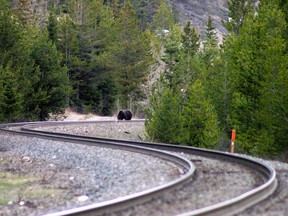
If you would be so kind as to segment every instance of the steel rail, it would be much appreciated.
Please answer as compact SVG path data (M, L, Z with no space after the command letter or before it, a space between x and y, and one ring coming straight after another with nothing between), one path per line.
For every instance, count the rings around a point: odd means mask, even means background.
M276 174L275 170L268 166L258 161L240 156L228 153L185 146L172 145L168 144L156 143L137 141L131 141L97 137L81 136L70 134L57 133L44 131L34 130L32 129L33 125L29 124L29 125L22 128L21 130L28 132L34 133L41 134L59 135L69 137L75 137L104 142L121 143L125 143L137 146L152 148L168 151L177 152L183 152L189 154L197 155L226 161L235 162L243 165L252 169L259 174L263 181L263 184L249 191L238 196L223 202L218 203L210 206L204 207L200 209L194 210L181 214L181 216L192 215L232 215L240 212L269 197L272 193L273 194L277 187L277 183ZM50 123L41 125L53 125L64 124L57 122L51 122ZM85 123L101 123L98 121L91 121L89 122L82 122ZM105 121L108 123L114 122L116 121ZM72 124L78 122L71 122Z
M62 136L62 135L45 134L35 133L38 131L20 131L8 130L4 127L9 127L22 126L27 124L25 123L17 123L15 124L6 124L0 125L0 130L4 132L11 133L24 136L30 136L47 139L69 142L86 145L101 147L105 147L119 149L138 153L160 158L173 163L180 167L183 171L179 177L169 182L162 185L158 186L139 192L114 199L81 207L71 209L53 213L47 215L51 216L66 215L99 215L111 213L120 210L124 207L136 205L145 202L161 195L162 193L177 189L193 179L195 171L195 167L193 163L187 159L177 155L165 151L144 147L137 146L129 144L121 143L110 142L105 142L87 139L83 138L71 137ZM37 123L27 123L30 125Z

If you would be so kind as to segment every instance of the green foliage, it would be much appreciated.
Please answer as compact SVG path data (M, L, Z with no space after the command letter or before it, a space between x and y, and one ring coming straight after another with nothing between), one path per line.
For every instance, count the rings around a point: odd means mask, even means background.
M9 58L8 60L10 54L10 50L20 38L20 34L21 28L22 26L17 23L17 19L12 19L12 12L6 0L0 0L0 51L1 55L0 57L2 65L7 63L5 62L9 62Z
M164 62L165 62L167 66L164 73L165 77L168 81L169 83L169 87L171 88L175 85L172 83L177 82L178 77L175 73L175 68L176 68L179 61L181 49L181 31L179 27L180 26L175 25L172 29L167 38L164 45L165 51L165 52L162 58Z
M157 29L161 34L162 32L162 30L171 30L175 23L173 12L170 5L169 5L168 1L164 0L161 0L160 6L159 6L157 11L153 18L152 25L152 30L156 31Z
M202 57L208 67L209 67L213 66L215 58L217 57L218 52L217 37L216 32L216 28L212 20L211 16L208 16L207 25L206 24L205 35L205 40L203 44L204 46L204 51Z
M182 89L186 89L192 80L196 80L196 78L199 74L197 68L199 65L195 57L196 54L199 50L199 45L200 43L199 38L200 38L195 28L190 26L190 22L187 22L187 23L182 33L180 33L181 41L177 55L176 63L170 64L173 69L174 80L173 84L175 88Z
M151 99L152 113L151 117L146 122L145 127L150 138L154 141L188 145L206 148L214 148L219 138L220 131L218 125L217 115L211 102L206 98L203 86L202 86L201 81L197 80L186 92L178 91L174 91L165 84L160 85L155 90ZM165 83L165 79L159 82Z
M173 143L177 144L181 143L182 125L181 112L181 108L179 99L179 95L173 93L171 89L167 88L162 93L161 98L154 99L153 109L155 110L152 113L152 117L146 121L145 126L146 126L146 130L150 138L154 141L169 143Z
M22 120L22 116L21 116L24 110L23 107L23 102L24 100L23 93L21 93L20 88L19 81L18 83L17 77L19 77L19 71L12 71L12 70L9 64L4 68L0 66L0 116L0 122L14 122Z
M182 137L182 143L185 144L205 148L215 148L217 141L219 140L220 132L218 125L218 118L214 108L209 99L206 98L204 89L200 80L196 80L186 92L186 100L184 104L183 113L183 120L184 132Z
M130 3L125 3L121 11L120 11L114 27L116 32L115 39L111 41L105 54L105 61L110 63L105 66L110 69L110 73L112 74L116 84L118 97L120 100L120 106L124 108L129 108L129 100L136 101L140 99L144 96L141 92L140 84L144 83L146 80L150 62L151 62L150 47L149 34L143 33L139 26L135 12Z
M58 37L58 25L56 16L53 10L54 9L50 9L49 14L47 28L49 35L49 39L55 43L57 43Z
M287 89L283 85L284 76L287 76L286 58L285 51L286 46L285 41L282 36L286 26L283 15L277 8L276 3L270 2L260 4L257 16L246 17L238 37L232 43L232 47L229 47L232 51L227 50L229 55L228 62L228 69L230 70L233 81L233 100L231 101L230 122L233 126L237 128L240 148L250 153L259 154L274 153L285 138L281 134L287 130L283 122L285 114L281 113L280 109L287 110L283 107L287 104L284 94L283 89ZM269 130L269 136L265 133Z
M39 81L34 88L37 93L37 97L35 99L35 107L40 108L39 119L44 120L48 117L50 113L60 113L64 111L63 109L68 105L69 85L67 71L65 67L61 66L61 59L56 47L49 38L48 33L49 32L43 31L39 35L34 42L32 49L31 57L34 59L36 67L38 68L40 73L40 77Z
M191 28L190 23L190 21L189 20L184 28L182 36L183 52L187 55L191 57L192 57L198 52L199 46L199 35L194 27Z
M244 21L248 15L252 12L253 9L252 4L252 0L230 0L226 3L228 3L228 7L229 13L228 12L229 20L227 21L223 21L223 25L225 26L227 30L236 34L237 36L239 33L239 31L242 26Z

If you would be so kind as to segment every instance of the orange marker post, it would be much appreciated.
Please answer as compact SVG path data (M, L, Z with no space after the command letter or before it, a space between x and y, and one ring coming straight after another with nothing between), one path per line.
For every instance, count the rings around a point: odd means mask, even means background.
M236 136L236 130L232 130L231 140L230 149L230 153L234 153L234 144Z

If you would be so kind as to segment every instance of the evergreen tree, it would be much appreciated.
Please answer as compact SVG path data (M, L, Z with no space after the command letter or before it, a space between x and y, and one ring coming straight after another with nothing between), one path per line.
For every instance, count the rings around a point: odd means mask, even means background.
M211 18L211 16L208 16L207 24L205 30L205 36L204 49L203 54L204 52L204 60L207 64L207 66L211 65L212 64L214 59L217 54L218 50L218 45L216 32L216 28Z
M59 17L58 30L59 28L58 34L57 49L61 52L62 56L62 65L66 66L68 70L68 74L69 78L70 86L72 86L72 90L71 94L69 98L70 100L69 105L76 108L81 107L82 109L81 103L80 96L80 82L81 72L86 66L86 62L80 58L80 54L79 42L77 34L77 29L69 15L70 14L64 14Z
M39 119L44 120L48 117L50 113L62 113L68 104L69 86L68 77L66 68L61 66L61 59L56 47L49 38L47 31L42 31L35 41L32 50L31 56L34 60L35 64L38 68L40 73L39 81L34 87L37 94L34 102L35 106L39 108Z
M225 123L222 120L225 115L225 109L226 111L225 105L227 102L222 99L227 97L225 89L225 71L222 64L224 63L220 59L220 51L217 40L216 29L214 24L210 16L208 16L207 24L206 25L203 46L203 48L198 54L199 61L203 62L205 68L201 70L205 73L202 73L202 79L204 79L203 85L205 90L206 96L210 98L217 111L218 115L221 116L221 123Z
M70 105L79 111L85 112L90 111L107 115L112 113L115 97L115 88L114 81L106 66L107 62L104 61L107 48L115 39L116 34L113 26L115 22L112 11L101 0L87 1L75 0L68 3L70 13L60 16L59 29L59 41L57 44L64 56L65 64L68 68L70 83L73 89L70 99Z
M198 52L199 46L199 35L194 27L191 28L190 23L190 21L189 20L184 28L184 31L182 35L183 52L188 56L192 57Z
M215 110L210 100L206 98L205 92L200 80L196 80L186 92L186 101L184 105L183 112L183 126L184 128L181 140L183 144L195 146L205 148L215 148L217 142L219 138L220 131L218 125L218 118Z
M164 75L166 79L168 82L169 88L171 88L175 87L175 84L178 83L178 76L179 75L175 74L175 69L177 66L179 61L181 49L181 31L178 25L174 25L165 42L164 47L165 48L164 53L163 60L166 64L166 69L165 67Z
M143 32L146 28L147 30L148 24L148 15L149 11L148 10L148 6L150 1L148 0L141 0L137 3L136 8L137 8L136 11L138 12L136 12L138 19L140 23L140 26Z
M5 65L10 61L9 56L10 58L11 50L15 45L20 38L21 36L21 26L17 24L17 19L11 18L14 16L13 15L7 1L5 0L0 0L0 54L1 52L0 59L0 64Z
M52 8L50 8L49 13L47 28L49 35L49 39L55 43L56 45L58 41L58 24L57 22L56 15Z
M156 10L159 6L160 2L156 0L134 0L132 2L136 11L137 16L139 20L142 31L146 30L147 28L151 26L152 20L156 12Z
M233 53L229 53L228 69L232 72L234 86L234 90L231 111L231 119L238 132L238 143L244 151L251 153L264 154L268 152L273 153L277 149L277 145L280 141L280 131L287 131L286 127L282 127L276 122L281 121L283 126L283 116L280 117L279 104L286 104L283 89L283 81L285 74L287 74L286 62L284 53L286 45L282 35L285 28L285 22L283 14L278 9L274 1L269 1L268 3L262 2L259 7L258 15L247 17L240 32L233 45Z
M103 62L103 54L105 57L105 52L108 48L109 44L114 40L116 33L114 27L115 22L112 11L108 8L103 5L101 1L93 1L89 7L90 8L88 17L88 21L90 28L88 29L86 38L88 38L89 50L88 54L90 59L89 62L89 68L85 69L89 72L86 73L87 81L86 86L88 86L87 96L90 96L88 102L93 108L92 110L100 114L107 115L111 115L114 110L116 94L116 89L114 80L108 69L106 67L107 62Z
M285 39L287 43L285 44L287 44L286 53L288 53L288 2L285 0L279 0L279 6L280 8L283 12L285 16L286 24L286 31L285 29L283 37L285 38Z
M106 65L110 70L114 77L120 102L120 106L126 108L130 108L129 101L138 101L143 97L143 93L141 91L140 85L146 81L151 57L149 53L150 49L150 41L146 34L141 31L135 12L130 3L125 3L115 24L115 30L117 34L114 41L110 45L106 53Z
M18 82L17 76L19 76L19 71L12 71L12 70L9 64L4 68L0 65L0 118L0 122L5 122L9 123L12 122L23 121L23 113L24 109L23 104L24 99L23 95L20 90L20 86Z
M33 88L33 84L38 81L38 71L35 67L33 59L31 57L31 47L34 41L36 34L31 25L22 25L19 21L17 17L13 16L10 8L6 1L0 3L1 12L0 15L0 48L1 52L0 61L0 65L2 65L2 69L7 72L15 71L14 77L13 79L18 85L17 89L18 93L22 95L25 99L22 105L22 111L21 120L27 120L25 121L34 120L38 120L38 118L34 116L35 107L29 105L33 99L35 92Z
M157 31L158 31L159 34L162 34L162 31L165 30L171 30L175 23L173 12L167 0L161 0L160 6L159 7L156 13L153 18L152 25L152 30Z
M252 0L230 0L227 2L228 6L229 14L228 12L229 20L227 21L223 21L224 26L225 26L228 31L233 32L237 35L239 34L239 30L241 27L245 19L253 9L252 4Z
M181 143L182 120L181 117L181 108L179 99L178 95L169 88L165 88L162 92L161 89L156 89L161 91L161 98L158 97L154 99L152 117L147 120L145 124L146 130L149 136L153 141L178 144Z
M186 26L185 26L182 34L181 35L181 43L182 45L180 50L179 61L178 65L176 65L175 74L176 72L175 77L177 77L178 89L179 87L179 83L181 89L186 89L192 80L193 78L195 81L197 75L196 72L197 71L196 67L198 66L194 58L199 49L200 42L199 41L199 35L195 27L191 27L189 22L187 22Z
M216 74L214 73L217 73L214 67L215 65L215 61L218 56L219 52L218 44L217 41L216 28L210 16L208 16L207 24L205 29L205 33L203 45L203 49L201 53L200 52L201 58L204 61L209 74L207 77L211 81L214 79ZM210 85L210 84L211 83L207 84Z

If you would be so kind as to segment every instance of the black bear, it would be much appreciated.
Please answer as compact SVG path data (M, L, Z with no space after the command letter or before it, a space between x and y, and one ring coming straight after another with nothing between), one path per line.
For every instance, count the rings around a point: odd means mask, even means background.
M123 110L119 111L119 112L117 116L117 119L120 120L130 120L132 119L132 115L133 115L131 111L129 110Z

